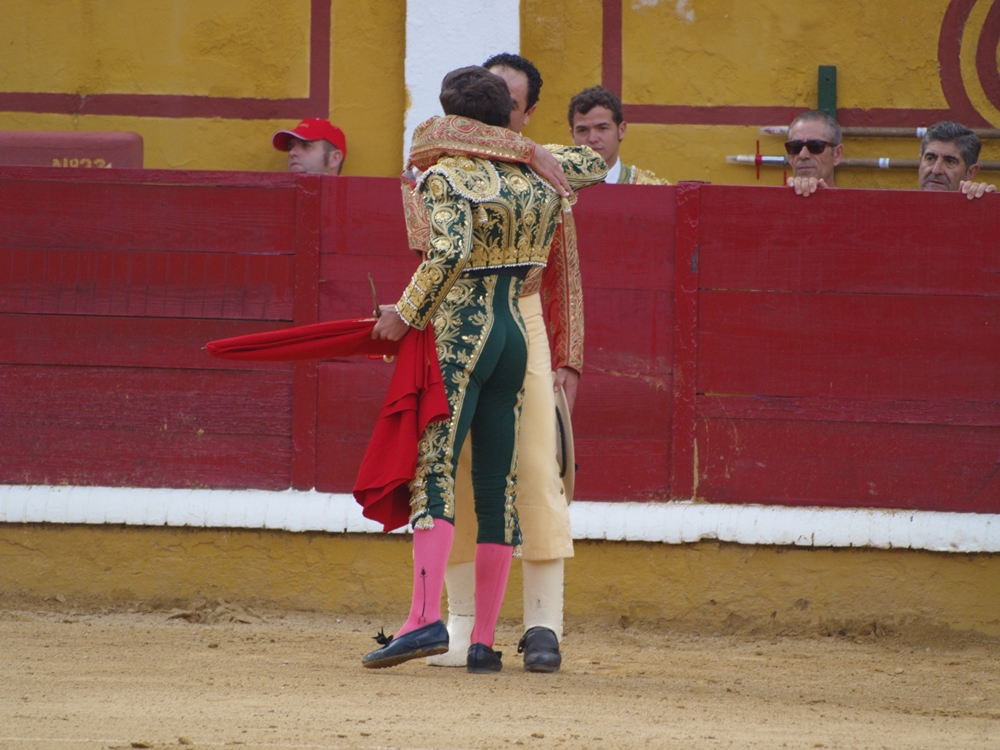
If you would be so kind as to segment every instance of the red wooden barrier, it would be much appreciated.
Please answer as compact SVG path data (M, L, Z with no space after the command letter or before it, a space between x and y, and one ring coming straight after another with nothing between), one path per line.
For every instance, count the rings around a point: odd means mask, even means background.
M1000 509L1000 201L910 191L824 191L807 202L779 188L742 191L721 187L700 189L697 348L697 428L699 495L713 501L905 508L989 512Z
M575 416L579 470L578 498L655 501L696 495L710 501L1000 511L1000 298L999 201L905 192L826 191L805 201L781 189L688 185L676 188L602 186L583 192L577 209L587 314L586 368ZM0 168L0 483L284 489L290 487L349 492L392 372L388 364L356 359L291 365L214 360L200 348L210 339L369 313L368 272L373 273L382 302L396 299L416 264L406 245L396 180L370 178L324 178L281 174Z

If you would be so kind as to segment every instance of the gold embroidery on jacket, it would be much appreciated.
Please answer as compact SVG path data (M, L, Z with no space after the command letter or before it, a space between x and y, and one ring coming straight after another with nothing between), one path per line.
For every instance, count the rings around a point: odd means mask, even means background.
M504 512L504 539L507 544L513 544L516 535L520 536L518 515L516 503L518 457L518 451L514 450L510 470L506 478ZM521 284L514 283L510 285L507 303L526 345L528 341L528 334L519 310L518 298L521 292ZM518 445L521 413L524 395L523 386L518 393L514 409L514 446Z
M455 363L461 367L453 372L448 393L450 416L447 421L428 424L418 444L418 461L414 480L410 483L411 495L411 509L410 522L418 529L428 513L427 505L428 501L426 483L428 474L438 474L436 487L444 503L444 517L454 519L454 468L456 459L455 442L457 429L471 375L477 364L494 322L492 304L496 283L496 278L485 277L481 279L462 278L454 284L433 319L435 339L439 361Z

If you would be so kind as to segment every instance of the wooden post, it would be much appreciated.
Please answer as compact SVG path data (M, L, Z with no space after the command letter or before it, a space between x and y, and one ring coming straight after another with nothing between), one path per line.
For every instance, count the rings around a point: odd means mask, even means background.
M671 499L693 499L697 488L697 451L695 439L697 368L697 340L700 183L681 183L677 189L675 264L673 363L673 388L671 456Z
M297 178L296 198L294 324L300 326L318 322L319 297L319 271L320 215L322 180L319 176L310 175ZM318 384L318 363L314 361L293 363L292 440L293 450L292 454L291 481L293 488L305 490L314 487L316 482L316 443Z

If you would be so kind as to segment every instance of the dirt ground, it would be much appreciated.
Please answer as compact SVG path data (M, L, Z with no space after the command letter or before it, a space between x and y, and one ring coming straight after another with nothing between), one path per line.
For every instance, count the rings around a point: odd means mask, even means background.
M523 673L515 649L519 633L514 622L503 623L496 646L504 651L505 669L498 675L468 675L463 669L431 668L420 661L377 672L361 668L360 655L374 647L371 637L382 624L390 631L399 622L380 617L254 610L221 602L201 602L170 611L80 611L57 601L51 604L0 610L0 747L19 750L192 747L384 749L533 748L829 748L984 749L1000 747L1000 642L989 639L892 635L799 638L682 633L640 625L580 621L567 626L562 672L551 675Z

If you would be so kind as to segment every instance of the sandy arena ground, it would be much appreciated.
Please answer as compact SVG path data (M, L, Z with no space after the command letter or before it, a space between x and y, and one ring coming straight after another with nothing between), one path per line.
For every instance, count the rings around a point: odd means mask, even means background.
M421 661L386 670L363 670L359 656L374 647L371 635L384 623L389 631L400 622L361 616L255 611L219 602L194 603L189 609L168 611L84 612L54 601L52 606L0 610L0 747L21 750L190 747L285 748L616 748L822 748L991 749L1000 747L1000 642L990 639L909 637L904 634L799 638L680 633L633 624L581 622L568 626L560 674L525 674L515 653L519 633L512 622L503 623L498 640L506 666L500 675L469 675L464 670L428 667Z

